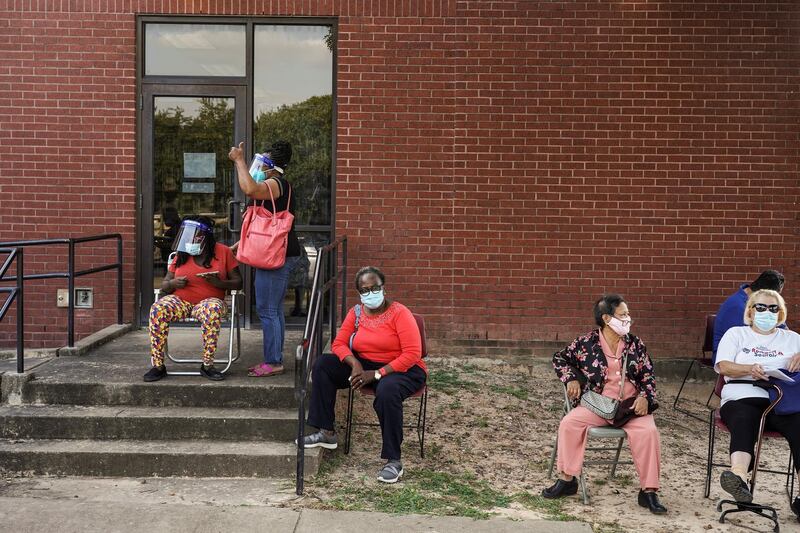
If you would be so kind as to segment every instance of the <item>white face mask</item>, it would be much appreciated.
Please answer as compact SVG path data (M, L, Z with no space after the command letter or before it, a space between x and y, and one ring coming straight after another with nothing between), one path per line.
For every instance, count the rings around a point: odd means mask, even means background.
M186 253L190 255L195 256L199 255L201 251L201 243L186 243L185 245L185 249Z
M630 318L623 320L616 317L612 317L610 321L606 324L616 333L620 336L624 336L629 333L632 321Z

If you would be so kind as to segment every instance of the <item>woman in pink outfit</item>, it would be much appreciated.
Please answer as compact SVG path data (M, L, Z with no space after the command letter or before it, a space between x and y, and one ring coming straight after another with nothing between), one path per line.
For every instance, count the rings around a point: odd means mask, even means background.
M622 426L627 435L636 469L640 480L638 504L656 514L663 514L668 511L659 501L657 494L660 484L660 438L651 413L657 408L655 381L652 363L645 346L636 336L630 334L631 319L626 302L620 295L610 294L599 299L594 306L594 314L598 329L579 337L563 350L554 354L553 361L556 374L566 387L568 396L576 404L582 394L590 390L610 398L619 399L622 386L622 399L634 399L632 407L635 415ZM578 493L577 477L581 473L589 428L608 425L613 421L602 418L579 404L561 419L558 436L557 463L559 478L554 485L543 490L542 495L547 498L557 498ZM621 368L627 357L626 369Z

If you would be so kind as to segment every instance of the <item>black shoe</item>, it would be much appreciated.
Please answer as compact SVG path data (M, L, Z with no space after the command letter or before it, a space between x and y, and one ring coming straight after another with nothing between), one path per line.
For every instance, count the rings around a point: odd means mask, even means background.
M640 490L638 497L638 504L642 507L648 508L652 514L663 514L667 513L667 508L660 503L656 492L645 492L644 490Z
M566 481L559 479L550 487L543 489L542 494L543 498L553 499L576 494L578 490L578 484L577 480L574 476L571 481Z
M792 503L791 505L791 509L795 514L799 522L800 520L800 497L796 497Z
M751 503L753 498L751 493L745 481L740 477L730 470L726 470L721 474L720 481L721 487L727 492L732 495L735 501L743 503Z
M223 373L215 369L214 365L207 367L201 364L200 370L200 374L210 380L215 381L220 381L226 379Z
M157 381L161 379L167 375L167 370L164 364L161 366L155 366L151 368L148 372L144 374L143 378L144 382L152 382Z

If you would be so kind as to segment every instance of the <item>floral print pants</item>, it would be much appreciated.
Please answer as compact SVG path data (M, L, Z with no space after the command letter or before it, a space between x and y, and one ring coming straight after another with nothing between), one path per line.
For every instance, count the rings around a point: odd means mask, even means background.
M151 345L151 361L154 367L164 365L165 352L170 322L184 319L190 316L197 320L201 325L201 333L204 347L203 354L203 365L212 366L217 346L222 318L227 312L226 305L222 300L215 298L207 298L195 305L185 301L174 295L167 295L154 302L150 309L149 330Z

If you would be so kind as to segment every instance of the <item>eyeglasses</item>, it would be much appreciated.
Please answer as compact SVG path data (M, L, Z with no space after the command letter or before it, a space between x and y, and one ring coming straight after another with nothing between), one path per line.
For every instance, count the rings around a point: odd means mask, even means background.
M776 304L769 305L760 303L756 303L751 306L753 308L758 312L764 312L768 310L772 313L778 314L780 310L780 306Z
M374 285L376 286L368 287L363 287L358 289L358 292L362 295L366 295L369 293L375 294L379 294L383 289L382 285Z

